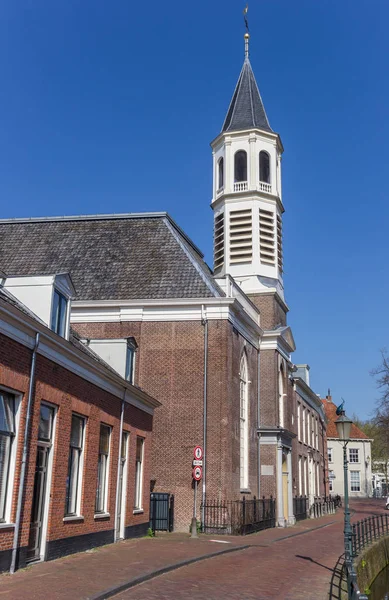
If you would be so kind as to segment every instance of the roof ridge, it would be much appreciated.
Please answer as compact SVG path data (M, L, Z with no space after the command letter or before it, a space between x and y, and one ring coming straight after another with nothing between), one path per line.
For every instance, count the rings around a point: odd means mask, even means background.
M17 223L40 222L50 222L86 220L106 220L138 218L162 218L170 215L165 211L159 212L129 213L109 213L105 214L77 215L50 216L36 217L21 217L0 219L0 223Z

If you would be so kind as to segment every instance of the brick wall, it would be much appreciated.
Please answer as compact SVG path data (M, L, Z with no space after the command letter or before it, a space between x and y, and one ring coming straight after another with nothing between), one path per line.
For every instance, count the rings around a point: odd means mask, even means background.
M279 325L286 326L286 314L284 306L280 302L274 293L264 293L262 294L258 294L250 295L249 298L260 311L260 321L262 329L266 330L270 330Z
M25 548L28 544L37 448L37 435L41 401L52 403L57 409L52 450L52 474L48 515L47 541L51 544L56 540L97 534L112 531L115 526L115 508L121 400L44 357L38 354L36 364L35 394L31 425L31 430L20 541L20 546ZM149 517L149 492L152 416L129 404L125 406L124 429L130 433L127 465L128 469L127 481L126 526L145 524L146 530ZM26 413L31 357L31 351L7 337L0 334L0 384L22 394L17 442L17 455L11 521L15 522L17 497ZM77 521L64 522L66 480L67 480L71 417L74 411L87 418L84 451L84 467L82 487L81 512L84 518ZM100 520L94 519L100 422L112 426L109 465L108 500L109 517ZM137 434L145 439L143 504L144 508L143 514L134 515L135 447ZM0 531L0 551L12 547L13 529Z
M199 322L189 322L97 323L75 325L81 335L91 338L116 338L134 336L138 344L136 382L163 403L155 415L151 477L155 491L175 493L175 525L177 529L188 530L193 508L193 494L191 468L194 445L203 445L204 362L204 326ZM240 498L239 459L239 391L240 385L239 378L240 362L243 350L247 357L249 386L249 484L252 494L256 494L258 485L257 443L257 350L244 340L228 321L212 321L208 323L207 429L207 459L206 478L208 498ZM201 497L201 492L198 496L198 515Z

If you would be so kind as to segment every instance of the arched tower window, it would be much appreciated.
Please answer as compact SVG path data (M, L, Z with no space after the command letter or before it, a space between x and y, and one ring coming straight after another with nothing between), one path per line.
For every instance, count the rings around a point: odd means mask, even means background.
M270 183L270 157L268 153L264 151L261 151L259 155L260 182Z
M249 416L248 411L248 388L247 365L247 360L245 354L242 355L240 366L240 489L248 489L248 439L249 425L248 420Z
M234 182L247 182L247 153L243 150L239 150L241 151L236 152L234 159Z
M222 189L224 186L224 161L223 157L221 157L218 162L218 190Z

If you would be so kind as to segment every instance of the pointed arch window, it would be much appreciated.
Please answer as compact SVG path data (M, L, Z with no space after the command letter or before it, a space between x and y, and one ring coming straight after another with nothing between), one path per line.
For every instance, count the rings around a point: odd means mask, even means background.
M247 154L244 150L240 150L235 153L234 162L234 182L247 182Z
M281 367L279 371L279 383L278 387L279 395L279 423L280 427L284 428L284 399L286 394L284 392L284 374L282 366Z
M248 420L249 416L248 411L248 387L247 364L247 360L245 354L243 354L241 359L240 368L240 489L248 489L248 439L249 425Z
M221 157L218 162L218 171L217 175L218 179L218 185L217 190L220 190L224 188L224 159L225 158Z
M266 183L270 184L270 158L269 154L265 151L261 151L259 155L260 181Z

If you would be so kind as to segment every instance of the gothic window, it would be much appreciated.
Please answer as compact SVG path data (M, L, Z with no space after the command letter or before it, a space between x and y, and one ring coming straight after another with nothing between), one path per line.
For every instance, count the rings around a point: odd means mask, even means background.
M247 365L246 356L243 354L240 365L240 489L248 489L248 408L248 388Z
M260 182L270 183L270 157L268 153L264 151L261 151L259 155L260 178Z
M223 188L224 186L224 161L223 157L219 159L218 164L218 185L217 189L219 190Z
M279 373L279 423L280 427L284 427L284 398L286 394L284 392L284 383L283 370L281 366Z
M247 153L241 149L240 151L236 152L234 159L234 182L247 182Z

